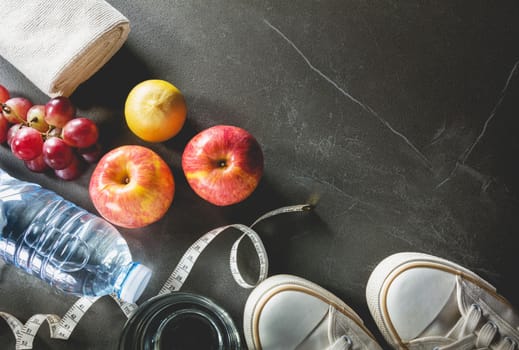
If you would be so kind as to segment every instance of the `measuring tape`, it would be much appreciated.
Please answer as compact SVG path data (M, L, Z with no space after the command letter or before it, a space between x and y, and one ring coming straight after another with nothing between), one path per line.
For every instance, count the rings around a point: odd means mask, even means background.
M160 295L180 290L190 273L194 265L201 254L214 239L223 232L231 228L241 231L242 235L234 242L230 252L230 270L236 282L243 288L253 288L267 277L268 271L268 257L261 238L252 228L260 222L266 219L280 214L307 211L313 207L308 204L281 207L262 215L251 225L233 224L220 227L207 232L188 248L158 294ZM6 321L16 338L16 350L32 349L34 339L40 327L44 322L48 323L51 338L67 340L83 316L88 310L100 297L80 297L62 317L52 314L35 314L24 324L11 314L0 311L0 317ZM240 244L244 238L249 238L253 245L258 258L259 266L258 280L253 284L246 282L239 269L237 256ZM122 301L116 295L111 295L127 318L137 309L138 305Z

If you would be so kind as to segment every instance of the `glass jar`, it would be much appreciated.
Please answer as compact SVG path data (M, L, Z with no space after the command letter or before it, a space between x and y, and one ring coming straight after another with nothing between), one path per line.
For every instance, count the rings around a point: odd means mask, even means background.
M196 294L181 292L173 292L154 297L143 303L130 318L125 325L119 343L119 350L179 350L196 349L219 350L240 350L240 338L239 333L228 313L210 299Z

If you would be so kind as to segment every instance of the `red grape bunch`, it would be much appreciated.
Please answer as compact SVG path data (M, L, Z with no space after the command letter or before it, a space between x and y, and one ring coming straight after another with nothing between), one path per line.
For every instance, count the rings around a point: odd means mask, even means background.
M76 108L68 98L63 96L52 98L45 105L33 104L29 99L22 97L11 97L9 92L4 86L0 85L0 143L7 142L15 156L25 162L28 169L35 172L45 172L50 169L60 178L66 180L73 180L81 174L84 161L91 163L97 162L101 154L101 150L98 140L99 132L96 124L90 119L76 115Z

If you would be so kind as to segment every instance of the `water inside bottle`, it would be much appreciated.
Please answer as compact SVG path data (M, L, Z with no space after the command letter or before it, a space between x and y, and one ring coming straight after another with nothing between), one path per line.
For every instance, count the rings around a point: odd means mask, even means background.
M0 256L6 263L14 265L34 275L65 292L82 296L101 296L119 292L121 298L129 298L125 301L134 302L139 296L149 279L150 272L143 269L132 269L136 264L133 260L128 245L116 228L101 218L90 213L55 193L36 184L22 181L10 176L0 168ZM131 281L133 285L129 285L126 281Z
M68 233L64 233L57 229L52 227L47 227L43 224L39 223L32 223L24 236L25 243L30 247L37 250L40 255L45 257L49 257L49 262L54 266L64 272L73 272L82 269L88 262L90 255L88 245L81 239Z

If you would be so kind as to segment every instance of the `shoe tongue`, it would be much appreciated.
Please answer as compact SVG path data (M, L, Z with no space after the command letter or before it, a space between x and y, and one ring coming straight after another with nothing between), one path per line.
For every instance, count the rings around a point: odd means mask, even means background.
M258 321L258 333L261 337L262 348L267 349L276 349L281 350L298 348L299 349L310 349L298 346L307 342L312 342L314 338L319 337L321 326L324 321L325 325L329 311L329 305L320 299L303 291L286 290L276 294L270 298L268 303L265 304ZM326 328L324 332L326 336Z
M306 350L325 349L329 347L330 341L328 335L328 330L331 316L329 311L322 319L319 323L312 331L304 341L298 346L297 350Z
M435 319L427 326L419 336L419 337L434 336L442 336L450 332L456 325L460 319L461 315L458 305L458 301L457 292L454 288L448 299L446 300L444 305L440 312L436 315Z
M387 311L391 318L393 325L403 341L414 339L423 334L430 334L436 326L440 329L448 328L460 318L456 316L452 323L448 316L458 309L457 304L451 301L457 297L453 293L456 289L456 278L450 274L439 270L424 267L411 269L406 271L395 278L387 294ZM443 317L444 322L436 322L441 312Z

